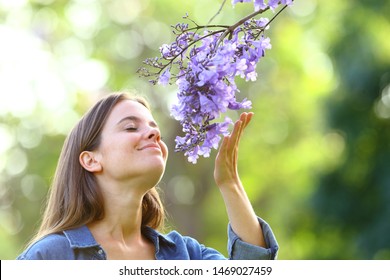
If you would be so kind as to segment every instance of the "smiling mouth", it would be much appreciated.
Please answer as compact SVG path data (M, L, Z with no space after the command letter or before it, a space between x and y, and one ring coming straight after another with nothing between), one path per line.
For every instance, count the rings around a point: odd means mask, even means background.
M160 151L161 151L161 149L158 145L154 144L151 144L144 146L138 150L152 149L156 149Z

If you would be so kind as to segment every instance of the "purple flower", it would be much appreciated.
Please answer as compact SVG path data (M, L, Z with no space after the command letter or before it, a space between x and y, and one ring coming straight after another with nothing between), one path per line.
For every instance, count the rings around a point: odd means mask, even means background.
M267 9L267 4L264 3L264 0L254 0L254 3L255 11L264 10L266 7Z
M160 52L162 55L162 57L167 58L169 55L170 57L170 46L167 44L163 44L160 48Z
M218 76L217 72L205 69L206 70L201 71L198 76L199 81L197 84L198 86L202 86L206 84L207 83L215 83L215 82L218 77Z
M177 103L172 106L171 113L182 125L185 136L176 138L176 151L184 151L190 162L196 162L199 156L208 157L213 148L217 148L222 135L226 134L231 120L226 120L222 122L215 122L221 115L229 110L251 109L251 102L246 99L240 102L236 100L236 94L238 90L235 83L234 77L238 75L249 80L255 80L257 76L255 69L259 58L263 56L266 45L252 39L251 29L240 38L237 32L230 40L225 39L221 45L215 46L220 36L213 36L205 37L198 46L194 46L189 52L190 56L186 67L181 64L181 74L176 83L179 89ZM264 20L259 23L264 24ZM207 36L208 32L203 34Z
M246 109L250 109L252 104L250 100L245 99L241 102L233 102L229 104L228 108L233 110Z
M279 5L280 0L269 0L268 5L272 11L273 10Z
M171 76L170 69L166 69L160 76L158 82L160 84L164 86L168 84L170 77Z
M260 18L260 19L255 21L258 27L260 27L260 28L265 26L269 23L269 19L267 18ZM269 28L268 26L267 28Z

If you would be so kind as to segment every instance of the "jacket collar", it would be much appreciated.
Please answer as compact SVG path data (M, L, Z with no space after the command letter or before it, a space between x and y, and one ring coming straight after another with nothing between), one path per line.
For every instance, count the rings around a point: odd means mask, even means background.
M83 248L94 247L99 246L99 245L86 225L77 228L66 230L63 231L65 236L69 241L71 248Z

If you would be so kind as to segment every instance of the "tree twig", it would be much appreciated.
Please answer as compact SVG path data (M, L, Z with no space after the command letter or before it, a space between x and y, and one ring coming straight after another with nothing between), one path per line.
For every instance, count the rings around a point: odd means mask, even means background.
M208 21L207 25L208 25L213 21L216 16L218 16L223 8L224 4L225 6L226 0L223 0L223 1L219 9L215 15Z

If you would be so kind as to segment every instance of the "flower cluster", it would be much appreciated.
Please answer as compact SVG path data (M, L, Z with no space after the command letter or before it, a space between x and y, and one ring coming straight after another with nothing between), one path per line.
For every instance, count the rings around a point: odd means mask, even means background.
M270 20L266 18L255 19L255 16L269 9L273 10L282 4L286 6L291 4L292 0L285 0L279 1L269 0L267 5L263 0L254 0L255 12L231 26L217 25L198 26L195 22L195 28L183 23L173 26L173 31L177 38L172 44L165 44L160 47L161 58L147 59L144 63L158 70L152 74L148 69L143 68L138 71L142 76L155 76L151 83L165 85L175 80L178 87L177 102L171 109L172 116L181 123L185 135L176 137L176 151L182 151L191 163L196 163L199 156L209 157L212 148L217 149L222 135L229 134L228 128L232 121L228 118L221 120L221 115L229 110L251 109L251 102L246 99L237 102L236 95L239 91L235 82L235 77L240 77L248 81L255 81L257 77L256 66L259 61L265 54L266 50L271 48L270 39L265 36L265 30L269 28L269 24L276 16ZM232 5L241 2L253 2L250 0L232 0Z

